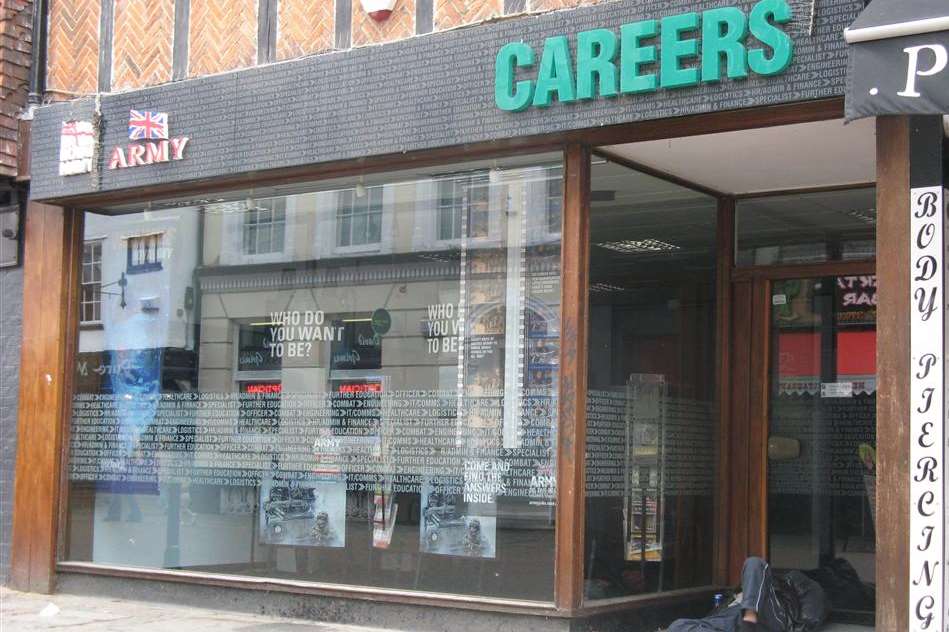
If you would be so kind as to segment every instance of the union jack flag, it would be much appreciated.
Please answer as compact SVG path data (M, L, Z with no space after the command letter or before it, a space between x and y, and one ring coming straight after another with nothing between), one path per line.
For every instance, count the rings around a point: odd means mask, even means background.
M168 118L167 113L134 110L130 110L129 127L129 140L168 139Z

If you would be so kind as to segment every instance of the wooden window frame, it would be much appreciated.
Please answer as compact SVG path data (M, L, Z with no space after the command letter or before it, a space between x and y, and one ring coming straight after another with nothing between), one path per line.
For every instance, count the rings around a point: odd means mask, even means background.
M658 605L709 591L706 587L583 604L585 411L587 350L586 327L588 306L590 155L593 146L751 129L840 118L843 110L842 98L698 115L590 129L551 136L534 136L503 141L226 177L211 183L179 183L30 204L26 239L24 333L19 428L16 501L11 578L16 588L50 593L57 572L85 573L370 600L560 617L590 616L616 610ZM66 474L70 401L78 331L79 266L83 231L82 213L74 209L133 202L171 195L178 196L359 175L409 167L438 166L448 160L470 160L553 151L564 152L561 260L561 304L562 332L559 413L557 528L555 539L554 602L535 602L242 577L197 572L131 568L59 561L68 529L68 479ZM719 263L719 369L728 367L732 268ZM726 580L729 538L720 510L716 525L716 580ZM718 232L722 254L734 248L733 236L721 221ZM734 199L720 197L719 218L734 217ZM727 408L730 385L721 372L722 409ZM729 424L722 423L722 439L729 437Z

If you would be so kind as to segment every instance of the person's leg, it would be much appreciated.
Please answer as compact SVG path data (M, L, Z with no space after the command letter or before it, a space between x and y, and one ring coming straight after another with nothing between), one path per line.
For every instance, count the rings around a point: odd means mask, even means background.
M752 557L746 560L742 573L742 621L775 632L784 632L786 628L786 617L774 591L772 576L770 566L762 558ZM749 629L755 629L753 625L744 626Z
M740 616L740 609L736 605L706 617L700 620L694 619L680 619L672 623L666 632L734 632L738 629Z

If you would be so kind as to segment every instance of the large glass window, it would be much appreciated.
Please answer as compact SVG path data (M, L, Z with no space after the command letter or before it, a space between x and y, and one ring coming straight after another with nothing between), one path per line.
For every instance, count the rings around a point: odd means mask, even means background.
M236 575L545 601L553 600L556 440L560 329L560 243L546 228L553 180L562 177L560 154L417 170L179 200L153 200L147 204L87 211L87 234L101 236L101 330L80 331L69 460L69 513L66 559L113 565L196 570ZM160 266L148 274L124 276L128 236L161 235ZM437 231L446 183L466 201L445 232ZM348 248L375 242L386 246L373 250ZM243 257L278 250L280 256Z
M715 353L716 199L598 158L593 164L590 220L589 341L587 421L585 595L589 601L711 584L717 440Z

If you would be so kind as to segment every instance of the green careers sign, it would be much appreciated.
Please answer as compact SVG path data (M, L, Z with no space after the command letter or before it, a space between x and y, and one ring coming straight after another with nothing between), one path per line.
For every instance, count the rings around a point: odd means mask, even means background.
M721 81L723 63L727 79L745 79L752 73L768 77L783 72L792 60L792 39L781 27L791 21L792 13L787 0L759 0L748 13L737 7L725 7L624 24L617 33L609 29L596 29L577 33L575 42L576 60L572 55L567 35L546 38L538 66L534 49L522 41L505 44L497 54L495 70L495 100L498 108L508 111L521 111L531 106L543 108L550 106L554 99L564 103L630 94L654 92L660 89L680 88ZM523 77L536 65L536 79Z

